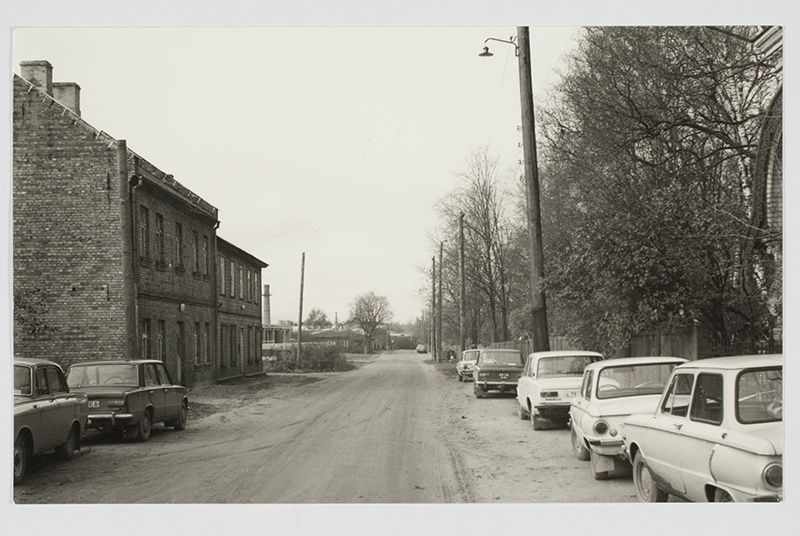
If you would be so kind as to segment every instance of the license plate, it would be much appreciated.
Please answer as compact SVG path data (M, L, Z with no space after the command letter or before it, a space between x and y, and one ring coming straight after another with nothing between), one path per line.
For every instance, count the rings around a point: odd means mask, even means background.
M90 400L88 404L88 407L91 408L99 408L100 406L100 402L96 400Z
M500 373L499 376L499 378L504 380L508 378L509 376L509 374L507 373Z

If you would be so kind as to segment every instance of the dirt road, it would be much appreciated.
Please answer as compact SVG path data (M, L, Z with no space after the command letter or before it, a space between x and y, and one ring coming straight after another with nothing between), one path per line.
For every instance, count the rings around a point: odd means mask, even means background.
M74 460L59 463L47 457L34 462L27 482L14 488L15 503L456 503L479 502L624 502L636 500L630 479L595 482L587 465L571 455L568 430L532 431L527 421L517 420L513 397L499 395L475 400L469 385L457 382L452 374L453 365L425 363L430 356L407 351L383 354L347 373L307 375L269 375L233 386L219 385L197 388L190 393L190 420L186 431L178 432L156 426L148 443L133 443L91 433Z

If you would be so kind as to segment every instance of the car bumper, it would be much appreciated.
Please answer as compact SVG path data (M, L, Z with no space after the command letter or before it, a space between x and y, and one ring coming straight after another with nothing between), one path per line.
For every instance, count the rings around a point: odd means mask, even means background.
M473 375L473 371L471 370L458 370L457 372L461 375L465 377L470 377L470 379Z
M134 415L130 413L118 413L113 412L109 413L103 413L89 414L87 422L87 428L98 428L102 427L127 425L134 417Z
M535 414L547 419L554 419L565 420L569 418L570 412L570 403L554 403L552 404L542 404L534 405L534 412Z
M606 440L588 439L588 442L591 448L598 454L608 456L626 455L626 451L624 443L621 439L617 440Z
M485 390L496 390L500 391L515 390L517 386L517 382L498 382L476 381L476 385L477 385Z

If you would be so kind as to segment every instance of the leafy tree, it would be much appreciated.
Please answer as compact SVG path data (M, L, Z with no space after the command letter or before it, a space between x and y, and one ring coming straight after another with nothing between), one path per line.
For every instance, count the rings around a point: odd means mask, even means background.
M329 321L325 312L320 309L316 308L312 308L309 312L307 317L305 321L305 325L312 329L321 329L330 328L333 324Z
M356 298L350 305L350 322L354 323L362 329L365 335L365 351L369 352L373 345L375 334L378 328L389 323L393 317L388 299L383 296L379 296L371 291Z
M16 289L14 296L14 321L15 327L18 331L27 335L38 335L56 329L48 325L46 318L49 308L45 297L41 288L37 287L36 288Z

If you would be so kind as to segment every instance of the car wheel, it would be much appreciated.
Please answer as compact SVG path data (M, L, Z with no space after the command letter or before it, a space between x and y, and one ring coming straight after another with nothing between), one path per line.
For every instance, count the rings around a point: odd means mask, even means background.
M571 439L573 447L574 452L578 460L583 461L588 461L590 458L590 453L583 442L583 440L579 438L576 432L573 427L571 431Z
M20 484L23 480L27 469L29 454L29 449L27 441L24 437L19 437L15 440L13 455L14 479L14 485Z
M187 421L187 416L188 412L187 411L186 404L182 403L179 413L179 417L174 421L171 424L174 430L181 431L185 429Z
M151 430L151 422L149 412L145 411L139 424L137 428L137 432L136 435L139 442L145 442L149 439Z
M524 409L520 403L518 401L517 407L518 413L518 417L522 420L524 420L528 418L528 411Z
M538 431L542 429L542 423L540 419L533 412L529 412L531 425L534 431Z
M459 382L463 382L464 380L460 373L458 373L457 376L458 376L458 380Z
M668 493L660 489L650 473L649 469L646 465L640 451L635 454L632 468L634 488L639 499L643 502L667 502L668 498Z
M735 502L732 496L727 491L720 489L715 490L714 502Z
M485 392L483 388L482 388L476 384L474 384L473 388L475 396L479 399L483 397Z
M68 436L65 442L54 449L58 457L63 460L68 460L72 458L76 449L77 437L76 430L74 426L73 426L70 431Z

